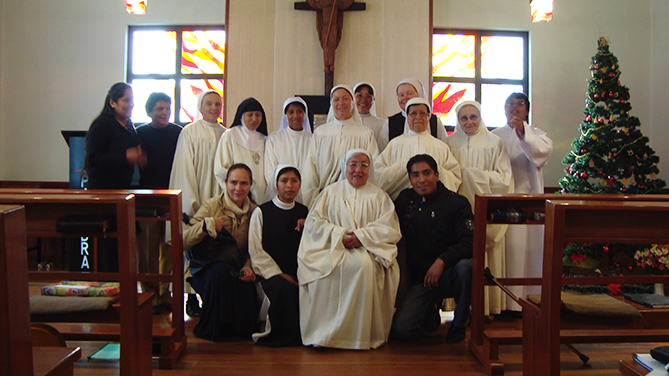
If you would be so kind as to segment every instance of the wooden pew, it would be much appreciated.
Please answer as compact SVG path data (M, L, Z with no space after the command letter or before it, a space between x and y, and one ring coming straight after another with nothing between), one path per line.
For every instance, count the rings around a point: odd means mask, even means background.
M73 363L81 357L81 348L50 348L32 347L30 335L30 330L27 269L25 211L22 206L12 206L0 205L0 277L2 281L0 285L0 301L5 302L0 309L0 374L14 376L31 376L35 375L62 376L71 376L73 372Z
M592 196L590 200L574 201L551 199L546 202L546 227L544 245L544 257L542 281L541 306L537 309L529 310L526 321L531 322L531 331L524 327L524 336L528 342L523 345L523 367L524 375L544 375L555 376L560 374L560 340L564 332L561 328L561 290L563 282L562 271L562 253L565 243L597 243L601 242L634 244L669 243L669 202L601 201ZM574 338L573 342L580 342L578 335L583 336L582 341L597 342L624 342L665 340L669 335L669 330L665 328L630 329L625 327L602 325L599 329L574 330L571 334ZM617 283L649 283L664 282L668 280L668 276L616 276L612 277L598 277L604 284ZM577 278L570 284L591 284L592 278ZM669 317L669 310L664 310L663 314L665 323ZM530 303L526 301L523 305L529 307Z
M523 340L523 334L519 325L517 329L506 328L502 329L494 328L494 322L491 326L484 323L484 287L493 284L487 281L484 276L485 244L487 225L492 223L488 218L488 213L494 209L520 208L526 213L528 218L527 222L520 224L509 224L510 226L517 225L544 226L543 222L536 221L532 217L533 212L545 213L546 200L585 200L594 198L601 201L652 201L669 202L669 195L610 195L606 194L598 195L572 194L511 194L507 195L477 195L475 209L474 239L472 263L472 314L470 328L469 350L482 364L486 373L490 375L502 375L504 371L504 363L500 360L498 355L499 345L510 344L521 344ZM497 280L501 283L508 286L521 285L541 285L541 278L502 278L498 276ZM564 278L564 284L576 284L576 278ZM599 279L591 280L587 283L596 284L609 283Z
M161 352L159 356L159 369L171 369L183 353L187 344L187 337L185 332L184 309L183 239L181 218L182 214L181 190L91 190L55 189L26 189L8 188L0 190L0 194L27 194L31 195L50 194L85 195L126 195L131 194L135 196L136 207L148 207L157 209L157 216L147 217L135 217L136 220L170 223L171 237L171 248L172 274L159 274L137 273L137 280L145 282L172 282L172 312L171 329L154 325L152 330L153 340L161 342ZM118 340L115 336L120 335L118 328L110 327L99 327L98 335L104 333L107 337L101 338L90 332L89 327L73 324L55 324L51 324L62 333L66 339L99 340ZM43 281L53 277L54 272L43 272L36 271L28 273L31 281ZM52 321L47 318L40 316L39 321ZM77 278L76 275L62 279Z
M135 196L126 194L111 194L99 195L88 193L49 192L42 190L29 193L16 193L0 190L0 204L21 204L25 206L27 237L98 236L101 234L61 234L56 232L55 223L57 219L69 214L115 215L117 231L105 233L107 237L118 237L119 273L104 272L76 273L51 271L43 279L74 279L93 281L119 281L121 291L119 313L120 318L119 335L121 346L120 375L151 375L151 302L152 294L136 294L137 274L135 224Z

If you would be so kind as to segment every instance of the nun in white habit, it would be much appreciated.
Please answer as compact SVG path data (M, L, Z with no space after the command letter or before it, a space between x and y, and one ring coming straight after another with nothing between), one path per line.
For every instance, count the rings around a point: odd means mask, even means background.
M439 170L439 179L449 190L457 192L462 180L460 166L446 144L429 133L429 120L431 113L431 107L428 101L420 97L416 97L411 99L405 104L409 115L405 121L405 126L409 129L407 133L393 139L383 151L375 160L375 166L378 177L378 186L389 194L392 199L396 199L402 190L412 187L406 169L406 164L410 158L418 154L427 154L433 157L437 162Z
M513 178L510 160L502 140L488 130L481 116L481 105L475 101L465 101L457 106L456 111L458 123L454 133L445 140L460 164L462 171L462 183L458 192L467 198L474 209L476 194L504 194L513 193ZM505 235L508 225L489 225L486 240L486 266L489 266L493 275L505 278L506 273L505 262ZM500 289L486 287L485 314L497 314L506 309L506 296Z
M253 178L251 191L253 200L259 204L265 201L266 182L264 172L264 162L265 140L267 133L267 123L264 110L259 101L251 97L241 102L238 108L230 130L221 137L216 150L214 172L216 179L223 190L225 190L225 181L229 167L236 163L244 163L251 169Z
M356 108L353 102L353 92L347 85L337 85L331 90L330 99L331 105L328 114L326 123L315 129L310 149L308 161L303 178L303 194L304 202L309 208L315 198L323 188L337 181L341 171L340 162L348 150L359 148L366 150L374 158L378 153L377 143L372 130L362 125Z
M270 133L266 140L265 145L264 172L268 190L265 200L271 199L268 188L274 186L274 173L276 166L283 164L297 167L300 171L304 171L304 167L309 156L309 149L312 137L312 132L308 117L308 107L305 101L299 97L292 97L285 100L283 107L283 113L279 130L275 132ZM303 202L301 191L296 198L296 201Z
M409 78L399 82L396 87L396 92L398 103L401 111L391 116L386 119L379 134L378 142L380 151L383 151L390 140L403 134L408 133L409 129L407 126L404 126L406 117L406 104L412 98L419 97L424 99L430 101L422 84L419 80ZM447 135L446 131L440 119L434 115L431 115L429 124L430 134L442 141L446 139Z
M202 92L198 98L198 111L202 114L202 118L187 125L183 129L178 139L170 177L169 188L182 190L182 212L190 216L195 214L204 201L221 193L220 188L214 177L214 157L219 140L226 130L217 120L220 115L222 106L220 95L214 89Z
M298 279L300 287L300 325L304 345L352 349L364 349L377 348L387 341L391 326L396 294L399 282L399 268L396 260L397 252L396 244L401 238L399 223L392 200L380 189L372 183L373 173L372 154L363 149L355 149L347 152L341 163L341 168L343 179L325 188L317 198L307 217L298 253Z
M373 130L377 144L378 142L380 133L385 120L377 116L375 104L375 96L376 90L370 83L362 81L356 84L353 88L355 103L363 125Z

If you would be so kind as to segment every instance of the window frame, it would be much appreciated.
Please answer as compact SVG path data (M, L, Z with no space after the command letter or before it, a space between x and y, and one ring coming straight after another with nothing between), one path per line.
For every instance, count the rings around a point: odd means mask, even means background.
M431 71L430 72L431 82L430 87L431 99L433 94L433 84L438 82L474 84L475 100L481 103L481 93L483 85L490 84L522 85L524 93L530 97L530 83L529 66L530 62L529 51L529 31L498 30L482 29L435 28L434 27L430 42L431 57L430 64ZM483 78L481 75L482 62L481 61L481 45L483 36L504 36L521 37L523 40L523 79L511 79ZM434 67L432 60L434 49L433 42L435 34L470 35L474 36L474 78L460 77L436 77L432 74ZM453 132L455 127L450 125L445 125L448 132ZM497 127L487 127L494 130Z
M223 94L225 95L226 84L225 73L227 70L227 32L224 24L208 24L204 25L128 25L126 63L126 82L130 83L136 79L159 79L163 80L170 79L175 79L175 89L172 106L172 110L174 115L174 123L182 125L187 125L190 121L184 121L180 119L181 101L181 80L186 79L219 79L223 80ZM197 74L183 73L181 70L182 49L183 45L182 32L194 30L218 30L226 32L225 36L226 40L225 47L224 73L220 74L205 74L201 73ZM132 72L133 60L133 40L132 36L134 31L175 31L176 33L175 73L173 74L135 74ZM222 115L224 121L226 112L224 100L223 104Z

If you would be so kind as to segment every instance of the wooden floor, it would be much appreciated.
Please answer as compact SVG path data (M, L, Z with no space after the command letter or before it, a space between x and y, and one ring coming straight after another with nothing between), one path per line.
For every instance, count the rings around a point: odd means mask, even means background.
M243 376L280 376L373 375L393 376L398 375L484 375L483 370L467 349L468 335L466 340L458 344L445 344L445 338L449 323L443 323L439 330L416 342L406 343L391 341L377 350L363 351L350 351L326 349L315 349L310 347L268 348L256 346L249 340L240 340L217 343L201 340L191 334L196 321L187 316L188 345L185 354L173 370L159 370L155 360L153 375L190 376L238 375ZM576 345L578 349L590 357L589 364L584 366L576 355L562 346L562 375L621 375L617 369L619 359L631 359L631 353L647 351L662 344L611 344L605 345ZM82 359L75 363L74 375L118 375L118 362L88 361L86 357L102 343L69 341L67 346L82 346ZM500 346L500 357L506 364L506 375L513 376L522 375L521 346ZM154 320L167 320L169 316L154 316Z

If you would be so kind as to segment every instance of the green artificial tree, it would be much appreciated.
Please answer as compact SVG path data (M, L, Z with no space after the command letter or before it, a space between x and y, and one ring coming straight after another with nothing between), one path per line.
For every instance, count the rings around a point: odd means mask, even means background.
M639 194L664 193L665 182L657 178L659 158L648 144L648 139L639 131L640 121L629 113L631 109L629 89L620 84L620 71L617 59L610 51L607 39L601 36L598 41L598 50L596 55L592 57L590 68L591 74L585 99L584 118L578 128L580 136L571 143L573 149L565 156L562 162L566 167L564 176L558 181L563 193L600 194ZM565 266L574 266L591 269L599 268L601 260L605 260L610 274L632 273L636 267L634 260L634 252L648 245L600 244L569 244L565 249L563 262ZM619 261L625 259L633 262Z
M563 158L562 163L566 165L565 174L559 181L563 193L618 193L633 194L660 193L666 184L663 180L657 179L659 158L648 144L648 138L642 135L638 118L628 115L631 109L629 89L620 84L620 73L617 58L609 52L608 41L602 36L598 42L598 52L593 58L590 66L591 74L585 99L584 119L579 126L580 136L572 142L573 150Z

